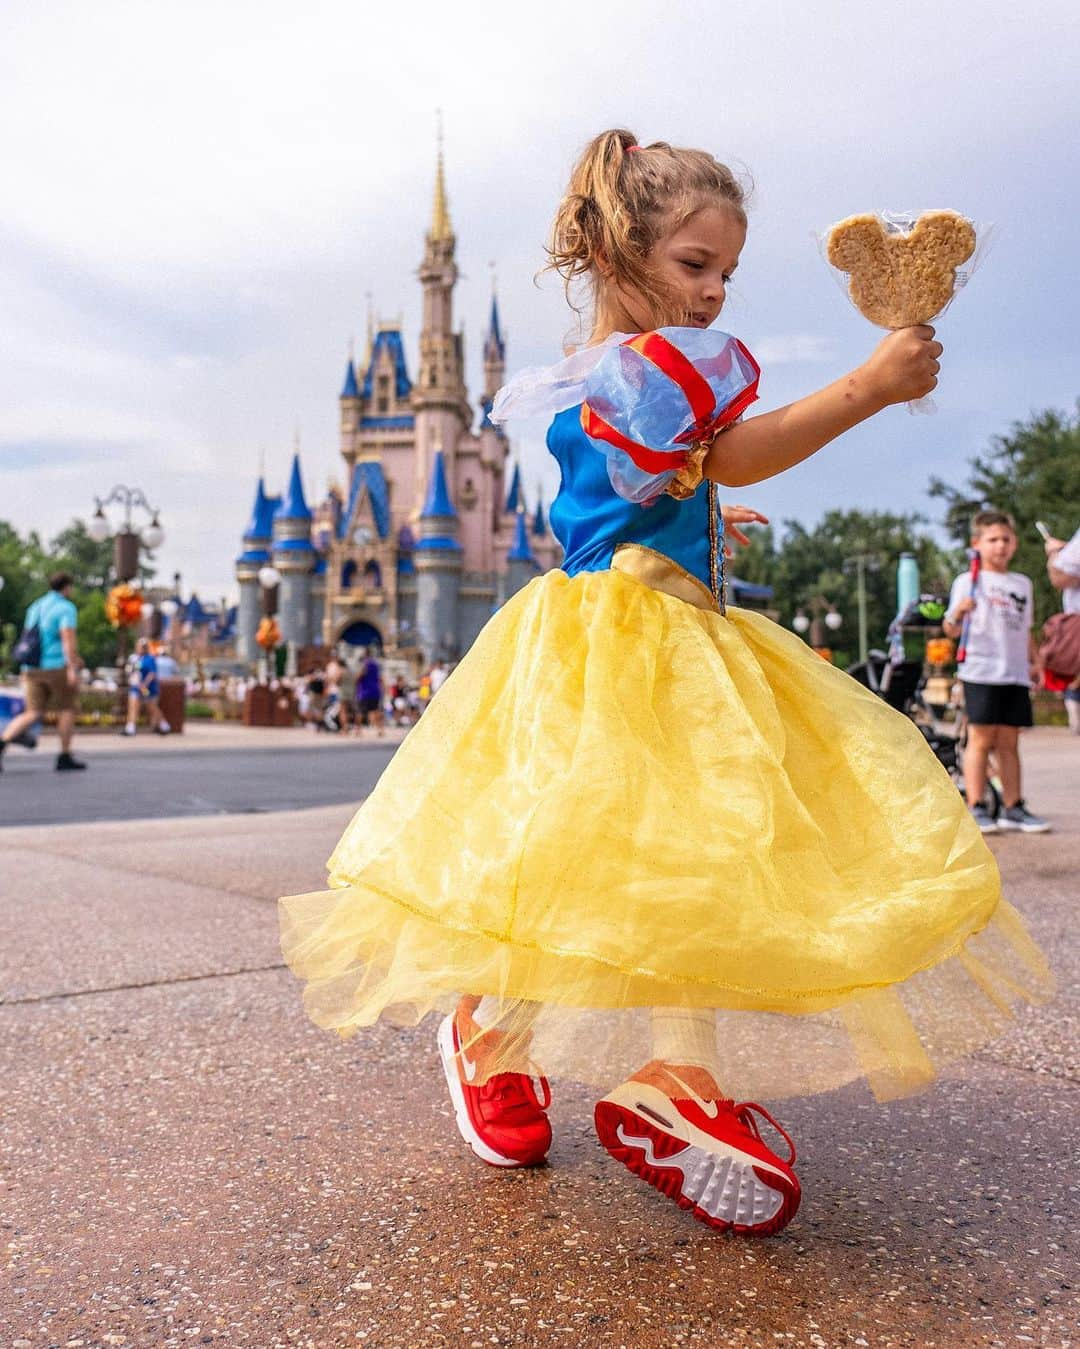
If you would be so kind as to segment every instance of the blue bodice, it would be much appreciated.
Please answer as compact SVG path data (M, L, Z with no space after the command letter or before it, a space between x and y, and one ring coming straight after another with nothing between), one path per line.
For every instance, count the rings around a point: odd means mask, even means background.
M703 583L722 604L722 523L717 506L715 485L706 480L684 501L665 494L646 507L622 498L612 487L604 454L581 427L580 404L556 415L548 431L547 446L562 470L560 488L549 514L551 528L566 553L561 567L568 575L610 568L615 548L622 543L635 543L662 553Z

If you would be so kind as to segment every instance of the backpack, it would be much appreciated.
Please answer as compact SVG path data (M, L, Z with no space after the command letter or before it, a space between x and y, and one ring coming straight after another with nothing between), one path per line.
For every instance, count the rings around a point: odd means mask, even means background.
M1080 676L1080 613L1056 613L1044 624L1039 652L1039 657L1044 668L1064 677L1074 679Z
M40 668L42 653L41 634L39 622L39 615L35 613L35 622L26 624L12 648L11 657L15 665L35 669ZM40 606L38 601L30 609L35 610Z

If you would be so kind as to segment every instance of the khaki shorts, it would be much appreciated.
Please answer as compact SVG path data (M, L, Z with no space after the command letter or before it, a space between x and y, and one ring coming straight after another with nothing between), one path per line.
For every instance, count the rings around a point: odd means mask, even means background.
M42 669L23 671L22 680L27 708L41 715L51 708L60 711L70 710L76 707L78 687L70 682L67 667L56 669Z

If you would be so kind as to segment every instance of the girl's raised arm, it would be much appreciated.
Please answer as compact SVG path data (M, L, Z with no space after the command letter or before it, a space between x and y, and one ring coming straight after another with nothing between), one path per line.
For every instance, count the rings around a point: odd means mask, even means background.
M703 471L707 477L725 486L742 487L766 480L807 459L839 435L892 404L923 397L936 386L942 348L931 327L924 325L894 331L881 341L867 362L836 382L786 407L743 421L717 437L704 460Z

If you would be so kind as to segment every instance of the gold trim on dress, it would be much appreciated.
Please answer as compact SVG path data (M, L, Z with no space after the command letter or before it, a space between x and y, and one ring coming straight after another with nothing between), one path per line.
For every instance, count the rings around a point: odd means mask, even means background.
M661 552L640 544L622 543L615 548L610 569L618 571L654 589L703 609L720 613L722 609L708 587L695 576Z
M703 464L710 447L710 443L702 443L693 446L688 453L686 463L675 475L665 489L665 493L679 500L686 500L694 495L704 478Z

